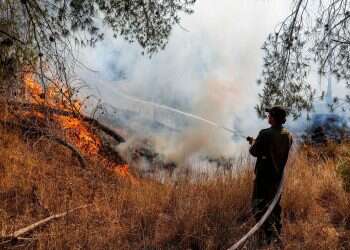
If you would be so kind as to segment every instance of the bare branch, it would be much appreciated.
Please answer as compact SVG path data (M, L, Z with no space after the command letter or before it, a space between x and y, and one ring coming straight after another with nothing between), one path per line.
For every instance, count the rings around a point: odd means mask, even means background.
M125 142L125 139L107 126L95 119L84 115L80 113L75 113L73 112L60 109L56 109L48 106L38 104L26 103L22 103L14 101L9 101L6 103L16 109L24 110L55 114L64 116L68 116L75 117L84 121L88 123L97 129L99 129L114 139L119 143Z
M40 227L60 218L62 218L73 212L92 206L93 205L84 205L72 209L62 213L55 214L43 219L38 221L23 228L17 230L11 234L9 235L1 236L0 239L0 246L3 245L20 240L30 240L30 238L26 238L20 237L26 235L27 235L35 230Z
M23 45L25 45L27 44L23 41L4 31L2 30L0 30L0 34L1 33L5 35L11 39L17 42L18 42Z
M42 129L33 127L31 125L30 127L22 124L11 121L0 120L0 125L1 125L7 128L9 127L12 128L18 128L24 131L32 131L37 133L47 138L57 142L59 144L64 146L70 150L77 158L82 168L86 168L87 166L86 160L84 158L80 153L75 147L64 140L56 136L50 134Z

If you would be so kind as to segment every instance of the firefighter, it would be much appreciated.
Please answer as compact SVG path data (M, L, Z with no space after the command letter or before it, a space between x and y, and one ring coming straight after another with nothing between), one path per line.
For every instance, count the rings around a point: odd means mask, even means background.
M251 145L249 150L250 154L257 158L255 169L255 176L253 193L252 198L252 206L255 219L259 221L266 211L276 194L282 177L283 171L287 161L290 148L292 144L292 136L283 125L286 121L286 110L279 106L276 106L265 110L268 114L268 121L271 127L260 131L256 139L249 137L247 139ZM267 244L279 239L282 226L281 221L281 210L280 201L278 201L274 209L263 225L262 228L265 238Z

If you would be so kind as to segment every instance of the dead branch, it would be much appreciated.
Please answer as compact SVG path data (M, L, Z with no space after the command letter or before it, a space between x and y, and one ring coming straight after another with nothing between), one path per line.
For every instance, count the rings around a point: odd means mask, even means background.
M87 122L88 123L95 128L100 130L104 132L106 134L110 136L119 143L121 143L125 142L125 139L117 133L108 127L97 120L93 118L84 115L80 113L76 113L72 111L63 110L50 107L40 104L28 103L24 103L13 101L9 101L6 103L10 106L14 107L14 109L19 109L29 111L35 111L43 113L55 114L59 115L79 118L83 121Z
M29 103L14 101L7 101L7 105L11 107L13 110L30 111L34 111L42 113L55 114L65 116L78 116L74 112L61 109L59 109L51 108L51 107L39 104Z
M83 206L77 207L62 213L52 215L48 217L38 221L30 225L15 231L12 234L3 236L0 237L0 246L3 245L21 240L30 240L30 238L26 238L20 237L26 235L33 231L39 227L44 225L47 224L52 221L66 216L74 211L89 207L90 205L85 205Z
M79 161L80 165L84 168L86 168L87 164L85 159L75 147L64 140L56 136L48 134L48 133L41 129L33 127L30 127L25 125L10 121L0 121L0 125L1 125L5 127L18 128L24 130L22 131L26 131L30 130L39 134L49 139L51 139L64 146L70 150L77 158Z
M71 144L70 144L64 140L58 137L56 137L48 135L43 135L50 139L52 139L58 143L66 147L71 150L72 153L76 156L79 161L81 166L84 168L86 168L87 164L85 159L75 147Z
M26 45L26 43L12 35L3 30L0 30L0 33L6 36L12 40L18 42L23 45Z
M125 139L121 136L105 125L104 125L97 120L86 116L82 116L82 120L87 122L93 126L94 127L101 130L102 131L113 138L114 139L119 143L121 143L125 142Z

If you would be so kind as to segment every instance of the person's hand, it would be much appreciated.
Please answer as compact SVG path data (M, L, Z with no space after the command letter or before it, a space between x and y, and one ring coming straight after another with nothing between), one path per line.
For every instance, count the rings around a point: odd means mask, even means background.
M253 143L254 139L253 137L248 136L246 139L249 143L251 145Z

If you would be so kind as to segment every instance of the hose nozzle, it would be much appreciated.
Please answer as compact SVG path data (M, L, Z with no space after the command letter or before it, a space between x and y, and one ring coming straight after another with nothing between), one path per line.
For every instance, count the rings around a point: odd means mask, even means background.
M248 144L252 144L254 139L254 138L249 136L247 138L246 136L246 140L250 143Z

